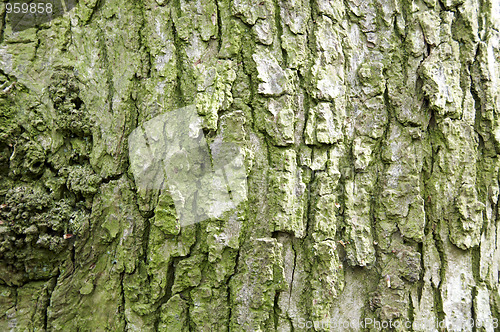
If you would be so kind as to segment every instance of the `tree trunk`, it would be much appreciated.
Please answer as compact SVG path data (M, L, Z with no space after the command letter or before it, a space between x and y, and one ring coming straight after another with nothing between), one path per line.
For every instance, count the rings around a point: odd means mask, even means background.
M499 264L500 258L499 189L500 115L500 2L496 0L379 0L369 1L347 0L242 0L164 1L88 0L66 6L67 13L21 26L2 3L0 123L0 330L5 331L382 331L495 331L500 317ZM179 197L172 192L173 169L159 156L149 157L140 148L157 149L141 139L161 126L174 135L193 128L173 123L168 114L185 114L192 109L202 121L203 151L212 153L207 165L217 166L214 152L221 142L238 146L247 179L239 202L233 187L228 190L234 208L202 214L207 208L199 193L213 178L201 180L192 174L196 188L180 213ZM156 175L141 178L140 170L151 166ZM167 172L152 164L163 162ZM226 173L221 181L231 182Z

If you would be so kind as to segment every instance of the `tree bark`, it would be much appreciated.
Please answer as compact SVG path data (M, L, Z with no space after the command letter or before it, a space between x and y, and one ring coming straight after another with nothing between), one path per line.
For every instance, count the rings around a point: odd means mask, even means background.
M18 31L2 2L0 63L0 331L383 331L495 331L500 317L499 264L500 258L499 189L500 115L500 2L496 0L342 0L242 0L164 1L88 0L66 7L68 13ZM219 140L241 147L247 172L246 199L231 210L186 226L180 222L175 199L166 187L140 187L129 156L130 134L160 116L185 107L194 107L202 121L204 136L209 147Z

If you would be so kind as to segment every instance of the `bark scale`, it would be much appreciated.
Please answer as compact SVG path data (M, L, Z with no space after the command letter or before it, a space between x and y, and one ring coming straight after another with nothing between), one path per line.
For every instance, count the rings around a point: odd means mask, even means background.
M0 204L0 330L27 331L217 331L388 330L387 321L398 331L428 331L435 330L494 331L499 314L499 225L498 221L500 128L499 118L500 8L499 0L378 0L374 1L336 0L245 0L157 1L92 0L79 2L68 14L17 33L1 5L3 17L0 50ZM203 120L204 132L209 144L219 139L243 146L248 174L247 199L232 212L180 228L173 200L166 190L138 188L130 168L127 139L132 131L157 116L193 104Z

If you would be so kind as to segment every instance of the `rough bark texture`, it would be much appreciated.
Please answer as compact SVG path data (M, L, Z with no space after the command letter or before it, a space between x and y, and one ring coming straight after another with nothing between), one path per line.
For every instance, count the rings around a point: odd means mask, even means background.
M198 0L84 0L64 16L16 33L2 6L0 121L0 331L303 331L307 321L351 322L351 326L366 318L419 323L414 331L430 331L440 321L444 330L493 331L500 307L499 277L500 225L498 220L500 129L500 0ZM128 159L128 135L136 128L156 116L189 105L196 105L209 142L219 138L243 145L248 167L248 199L232 213L178 229L172 200L167 191L137 189ZM483 328L461 325L470 318ZM330 330L316 323L315 331ZM389 330L370 326L370 330Z

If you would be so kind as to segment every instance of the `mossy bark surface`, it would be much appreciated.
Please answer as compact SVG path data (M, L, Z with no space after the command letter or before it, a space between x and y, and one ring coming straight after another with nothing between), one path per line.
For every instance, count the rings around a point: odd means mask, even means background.
M5 11L5 3L0 4L0 139L0 331L10 331L382 331L390 320L395 331L494 331L500 316L499 264L500 258L499 188L500 117L500 2L496 0L170 0L81 0L63 16L17 32ZM190 225L180 226L173 199L167 189L139 187L131 168L129 134L162 114L193 105L201 119L207 144L220 141L241 146L247 171L246 199L231 211Z

